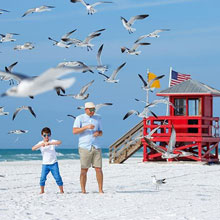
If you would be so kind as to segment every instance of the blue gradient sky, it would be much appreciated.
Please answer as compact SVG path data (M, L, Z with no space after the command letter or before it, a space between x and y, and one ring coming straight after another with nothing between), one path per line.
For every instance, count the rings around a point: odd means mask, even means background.
M129 109L143 110L143 104L135 102L134 98L145 99L146 94L141 88L142 84L137 74L146 75L146 70L148 69L158 75L163 74L167 75L160 81L162 89L168 88L169 71L170 67L179 72L191 74L192 78L215 88L219 89L220 69L219 55L220 47L219 41L220 31L220 16L219 12L220 4L219 0L118 0L113 4L105 4L97 6L98 13L89 16L81 3L72 4L69 0L18 0L1 1L0 8L12 12L0 15L0 33L20 33L16 37L17 41L0 44L0 70L18 60L14 71L32 76L37 75L65 60L70 61L79 60L91 65L96 65L96 53L101 44L104 43L102 58L103 63L107 64L111 67L106 74L110 75L112 71L124 62L127 62L126 66L119 72L118 77L121 81L117 84L110 84L103 82L103 77L98 74L86 74L72 73L76 78L76 83L65 92L73 94L78 92L82 86L94 79L95 81L89 89L90 96L88 100L96 103L113 102L113 106L103 108L98 112L102 115L104 136L101 141L103 147L107 147L142 119L134 115L123 121L122 119ZM6 111L11 113L7 116L0 116L0 148L30 148L41 139L40 132L42 127L49 126L52 130L53 138L63 140L62 148L77 148L78 137L72 135L72 128L73 120L65 115L69 114L78 115L84 112L75 108L82 105L84 101L75 100L70 97L59 97L52 91L37 96L32 100L28 98L20 98L6 97L0 99L0 106L4 106ZM69 49L54 47L48 39L49 36L57 40L64 34L76 28L77 30L72 36L83 40L89 33L102 28L106 28L102 35L91 42L95 44L94 50L87 53L86 49L70 47ZM141 47L142 54L138 56L131 56L121 53L120 47L125 46L130 47L139 36L165 27L172 31L161 33L160 38L145 39L144 42L151 42L150 46ZM141 21L137 21L134 25L137 31L129 35L122 25L120 18L122 16L127 19L138 14L149 14L149 17ZM51 5L57 7L49 12L35 13L22 18L23 13L30 8L38 7L42 5ZM36 120L29 112L21 111L13 122L12 115L16 108L23 105L31 105L37 116ZM13 51L14 46L26 42L33 42L36 48L30 51ZM7 134L7 132L15 129L28 129L28 133L20 136ZM220 98L214 98L214 116L219 116ZM159 115L165 115L166 106L161 105L153 110ZM0 94L9 88L9 82L0 82ZM150 95L150 100L155 99L155 93ZM56 119L64 121L59 124ZM87 1L91 4L95 1Z

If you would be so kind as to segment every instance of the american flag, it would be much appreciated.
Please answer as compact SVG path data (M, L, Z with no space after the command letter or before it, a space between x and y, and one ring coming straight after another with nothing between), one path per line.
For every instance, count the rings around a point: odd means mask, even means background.
M172 70L171 74L171 78L169 87L173 86L189 79L191 79L191 75L187 74L182 74L178 72Z

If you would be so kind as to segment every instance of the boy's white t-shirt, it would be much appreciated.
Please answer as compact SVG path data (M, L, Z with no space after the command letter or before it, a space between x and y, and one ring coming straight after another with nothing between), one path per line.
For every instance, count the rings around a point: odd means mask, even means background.
M39 149L41 152L43 159L42 165L43 164L47 165L51 164L55 164L53 163L57 162L57 158L55 148L56 145L48 145L50 146L40 147ZM48 142L54 142L58 140L56 140L51 140ZM37 144L39 144L43 143L43 141L41 141Z

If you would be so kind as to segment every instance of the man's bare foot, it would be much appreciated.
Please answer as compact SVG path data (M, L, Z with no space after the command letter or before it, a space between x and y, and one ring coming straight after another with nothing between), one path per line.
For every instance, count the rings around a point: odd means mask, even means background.
M83 191L80 193L85 194L86 194L86 191Z
M102 190L98 192L101 194L104 194L104 191Z
M64 194L64 191L60 191L60 194Z
M44 192L40 192L39 194L44 194Z

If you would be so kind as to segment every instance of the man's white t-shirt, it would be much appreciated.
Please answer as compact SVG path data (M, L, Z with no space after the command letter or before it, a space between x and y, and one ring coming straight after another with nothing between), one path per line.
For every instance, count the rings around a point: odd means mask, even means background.
M56 145L48 145L50 146L40 147L39 149L41 152L43 159L42 165L43 164L47 165L51 164L55 164L53 163L57 162L57 158L55 148ZM54 142L57 140L51 140L48 142ZM43 143L43 141L41 141L37 144L39 144Z

